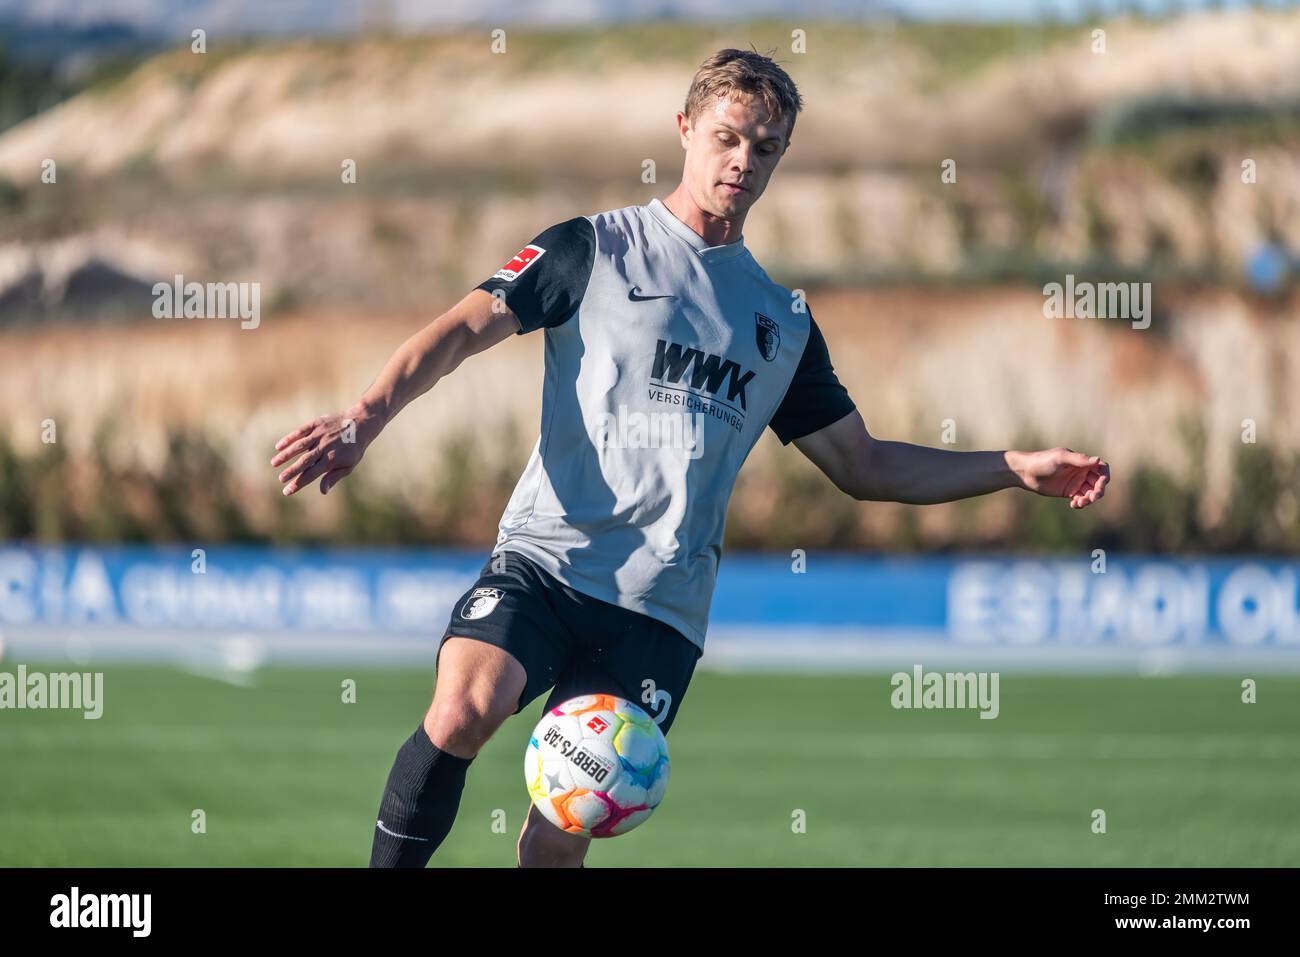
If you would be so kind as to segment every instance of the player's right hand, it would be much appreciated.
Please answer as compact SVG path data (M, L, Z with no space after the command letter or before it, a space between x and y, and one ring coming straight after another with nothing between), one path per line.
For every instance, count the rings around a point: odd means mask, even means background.
M320 416L282 437L275 445L277 452L270 462L273 467L277 467L297 457L296 461L277 476L283 484L282 495L292 495L322 476L320 488L323 494L352 472L363 456L366 448L379 431L374 416L358 408L345 413Z

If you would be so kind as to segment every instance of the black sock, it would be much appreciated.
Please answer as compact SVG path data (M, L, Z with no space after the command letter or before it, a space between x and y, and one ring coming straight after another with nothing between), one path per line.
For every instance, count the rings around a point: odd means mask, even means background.
M399 750L385 787L373 840L370 867L425 867L433 853L449 833L457 811L468 768L472 760L445 753L432 743L421 724Z

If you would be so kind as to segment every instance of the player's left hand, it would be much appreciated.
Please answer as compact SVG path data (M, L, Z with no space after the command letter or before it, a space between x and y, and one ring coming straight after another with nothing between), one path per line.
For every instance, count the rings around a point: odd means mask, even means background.
M1110 480L1110 466L1098 456L1088 456L1070 449L1058 447L1050 450L1018 453L1012 464L1024 488L1045 496L1068 498L1071 508L1083 508L1101 499Z

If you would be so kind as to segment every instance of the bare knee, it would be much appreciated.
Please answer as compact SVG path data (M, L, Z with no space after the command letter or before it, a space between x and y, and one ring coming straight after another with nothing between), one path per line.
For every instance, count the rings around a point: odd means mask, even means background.
M500 725L514 713L526 681L524 669L510 654L487 643L459 637L450 637L441 647L438 660L438 678L432 703L424 719L424 728L430 739L438 747L458 757L474 757Z
M520 867L565 867L574 868L582 866L591 838L566 833L545 819L534 807L530 807L517 847L517 858Z
M474 757L500 726L514 711L515 701L493 690L462 687L444 692L439 688L424 719L424 728L431 741L441 749L459 757Z

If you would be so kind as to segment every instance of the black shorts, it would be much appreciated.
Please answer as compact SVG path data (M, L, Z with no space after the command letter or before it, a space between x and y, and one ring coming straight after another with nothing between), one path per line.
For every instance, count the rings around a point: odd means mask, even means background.
M575 696L597 693L615 694L639 705L653 717L666 735L683 698L701 650L677 630L651 617L584 595L565 585L519 552L499 551L484 566L477 581L456 603L438 649L451 635L480 640L505 650L520 662L528 677L516 709L516 715L547 689L553 689L546 705L547 710Z

